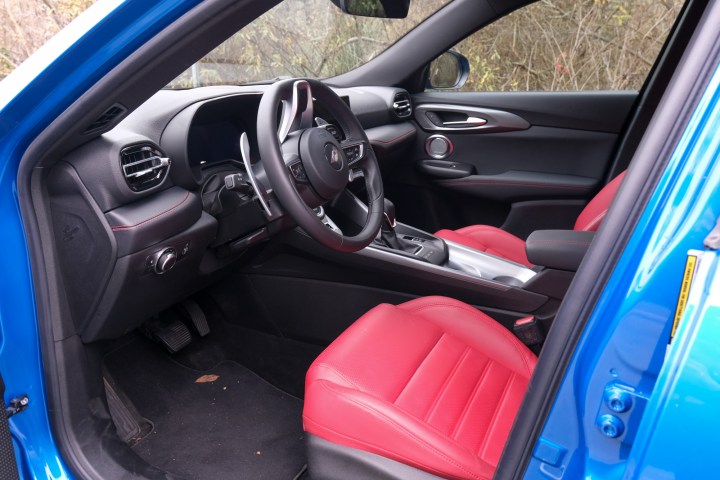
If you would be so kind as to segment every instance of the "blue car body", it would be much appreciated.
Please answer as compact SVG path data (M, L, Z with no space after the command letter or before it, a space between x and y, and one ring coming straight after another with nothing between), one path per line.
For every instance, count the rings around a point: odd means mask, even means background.
M710 437L720 424L716 413L720 407L720 327L717 322L720 305L720 272L716 255L708 251L674 342L667 346L688 250L701 249L720 212L720 69L715 72L689 121L630 239L585 328L537 445L524 478L711 478L717 475L713 455L715 449ZM6 385L5 402L26 393L31 400L29 408L9 420L21 478L73 478L60 453L50 427L27 241L19 207L17 181L19 162L37 135L87 90L143 44L197 4L198 0L130 0L123 2L99 2L47 49L0 84L0 217L2 224L3 274L0 278L0 369ZM628 396L629 407L620 413L612 410L607 401L608 389L618 388ZM601 428L610 416L619 422L621 433L613 437Z

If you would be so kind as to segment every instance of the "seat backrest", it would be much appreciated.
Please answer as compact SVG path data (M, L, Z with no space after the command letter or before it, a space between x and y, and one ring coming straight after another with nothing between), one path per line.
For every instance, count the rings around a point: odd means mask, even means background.
M584 231L596 231L599 227L617 191L626 172L627 171L623 171L603 188L585 207L578 217L573 230Z

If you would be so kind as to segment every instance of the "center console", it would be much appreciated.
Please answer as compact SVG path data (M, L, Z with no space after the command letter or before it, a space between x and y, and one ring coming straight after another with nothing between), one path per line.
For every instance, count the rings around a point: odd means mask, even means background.
M385 216L381 231L369 246L351 255L329 250L320 246L305 235L293 235L294 242L301 242L302 250L314 252L325 261L331 260L345 271L339 278L385 290L419 296L436 295L449 296L480 307L510 324L519 318L530 315L547 325L554 317L588 245L592 240L592 232L546 231L536 232L528 238L527 244L530 261L537 265L531 268L497 256L436 237L429 233L397 221L392 203L388 201L385 206ZM354 194L339 199L329 211L330 217L322 210L317 211L318 215L328 228L351 233L350 224L362 225L368 208ZM353 212L352 223L342 219L340 212Z
M537 275L536 271L525 266L457 243L441 239L423 231L396 221L394 204L386 199L385 204L385 214L382 227L374 242L367 249L377 249L407 258L437 266L479 279L490 281L513 287L521 287Z

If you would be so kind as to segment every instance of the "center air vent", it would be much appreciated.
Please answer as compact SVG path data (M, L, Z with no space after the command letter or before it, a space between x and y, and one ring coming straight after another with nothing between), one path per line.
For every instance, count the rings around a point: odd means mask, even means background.
M409 117L412 113L412 107L409 94L406 92L400 92L395 95L393 102L393 109L396 115L400 118L404 118Z
M123 174L129 187L136 192L144 191L160 184L164 179L167 174L170 164L170 159L165 157L163 153L152 145L145 144L128 147L122 150L120 155Z

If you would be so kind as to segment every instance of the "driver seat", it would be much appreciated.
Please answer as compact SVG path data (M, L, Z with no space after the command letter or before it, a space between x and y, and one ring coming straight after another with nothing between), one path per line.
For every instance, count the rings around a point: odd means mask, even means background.
M529 267L535 266L526 257L525 241L508 232L496 227L485 225L472 225L456 230L443 229L436 232L435 236L504 258ZM626 171L623 171L598 192L585 207L577 218L574 227L575 231L597 231L622 181Z
M369 311L346 330L316 359L307 373L303 422L308 438L308 468L312 480L352 478L359 479L443 478L480 480L492 477L536 363L536 356L511 333L490 317L463 302L443 297L424 297L396 306L382 304Z

